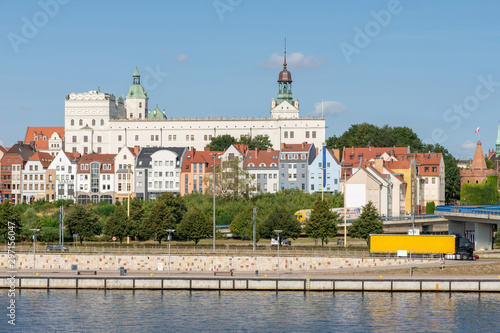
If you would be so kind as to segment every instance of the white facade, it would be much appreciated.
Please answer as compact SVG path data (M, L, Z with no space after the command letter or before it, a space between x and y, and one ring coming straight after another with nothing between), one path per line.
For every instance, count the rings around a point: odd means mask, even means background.
M319 147L325 140L325 117L315 117L299 118L298 100L293 101L293 105L286 100L278 104L273 100L270 118L207 118L203 119L193 118L186 118L151 120L145 119L148 99L127 97L125 103L121 97L117 98L112 94L106 94L99 91L90 91L86 93L71 93L66 96L65 105L65 150L69 152L90 153L106 153L115 154L124 146L157 147L193 147L200 151L210 142L211 138L227 134L239 139L243 136L255 136L260 135L267 136L275 149L279 149L282 142L293 144L305 142L312 143ZM142 86L134 83L134 89Z
M115 179L114 184L115 182L115 200L122 200L126 198L135 196L135 182L134 178L135 172L135 156L133 152L128 147L124 146L118 153L115 158L115 173L114 175Z
M33 202L40 199L45 199L45 170L43 166L39 160L31 160L27 162L23 171L23 180L22 184L23 188L22 193L23 197L23 201L28 203Z
M55 170L56 174L56 200L64 199L65 200L71 200L76 201L75 193L76 185L77 172L78 164L76 160L71 160L62 149L61 149L54 158L48 169Z
M155 199L164 192L180 193L180 169L182 161L182 157L177 155L174 151L163 149L151 154L151 167L148 171L148 191L151 199Z

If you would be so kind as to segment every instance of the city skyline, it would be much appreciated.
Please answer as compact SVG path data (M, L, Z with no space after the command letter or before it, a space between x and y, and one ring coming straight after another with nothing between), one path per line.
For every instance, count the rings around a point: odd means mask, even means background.
M493 112L500 104L500 77L495 56L500 48L495 42L500 27L494 14L500 5L492 1L478 3L386 1L353 4L345 2L304 4L298 1L282 1L270 3L241 1L198 1L194 6L178 2L136 4L129 1L109 3L44 0L35 2L1 1L0 8L4 16L0 24L4 50L0 57L4 66L1 86L6 98L2 112L2 123L7 124L0 136L0 143L9 146L23 139L28 126L64 126L64 98L67 94L99 89L123 97L132 81L132 73L137 65L150 99L149 108L159 107L169 117L269 117L271 99L277 95L277 77L282 67L284 42L287 37L287 63L293 78L293 96L300 100L301 117L322 115L322 100L327 124L326 137L339 136L353 124L368 122L376 125L407 126L413 129L423 141L442 144L457 158L473 156L478 136L474 132L478 126L485 151L493 149L497 134L497 120Z

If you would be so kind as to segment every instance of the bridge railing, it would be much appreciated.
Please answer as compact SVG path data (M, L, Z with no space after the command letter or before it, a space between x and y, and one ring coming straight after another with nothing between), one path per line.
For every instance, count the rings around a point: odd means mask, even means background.
M383 217L382 216L381 221L395 221L408 220L412 220L412 216L410 215L403 215L405 216L391 217ZM443 218L443 215L435 214L423 214L421 215L415 215L414 218L416 220L430 219L439 218Z

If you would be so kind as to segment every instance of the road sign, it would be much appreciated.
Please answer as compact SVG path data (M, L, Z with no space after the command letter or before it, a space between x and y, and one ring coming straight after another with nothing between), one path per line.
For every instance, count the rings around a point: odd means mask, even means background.
M441 257L440 259L440 263L442 267L442 270L445 264L445 257Z
M116 241L116 237L114 235L112 238L113 241Z

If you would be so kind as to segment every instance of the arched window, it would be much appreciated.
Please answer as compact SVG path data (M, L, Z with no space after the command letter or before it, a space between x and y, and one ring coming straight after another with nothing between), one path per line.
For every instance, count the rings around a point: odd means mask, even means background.
M96 123L95 119L92 119L92 126L95 126L96 124Z
M266 164L264 163L262 163L258 166L262 167L266 167Z
M254 166L254 164L253 163L249 163L248 166L248 167L253 168Z
M104 126L104 119L101 119L100 121L100 125L103 126Z
M79 121L79 126L83 126L83 121L81 118Z
M74 127L74 119L71 119L71 123L70 121L72 127L73 125Z

